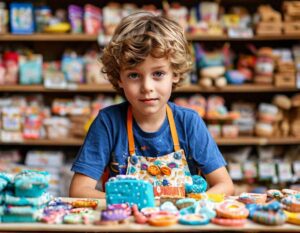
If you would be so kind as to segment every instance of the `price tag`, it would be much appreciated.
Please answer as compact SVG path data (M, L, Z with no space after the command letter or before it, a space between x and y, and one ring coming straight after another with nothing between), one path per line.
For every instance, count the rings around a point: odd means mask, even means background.
M248 161L250 162L245 162L243 166L244 173L244 177L247 178L256 178L257 176L257 170L256 163L254 162L252 162Z
M243 179L243 175L241 165L240 163L229 163L228 167L229 169L229 173L230 175L233 180L241 180Z
M276 176L275 165L276 164L269 162L271 163L261 162L260 161L258 168L259 166L259 178L263 180L268 179L272 179Z
M296 177L296 180L300 179L300 160L298 160L294 162L293 163L294 176Z
M284 182L291 181L293 177L292 175L291 164L286 162L280 162L276 165L278 165L278 172L279 180L280 182Z

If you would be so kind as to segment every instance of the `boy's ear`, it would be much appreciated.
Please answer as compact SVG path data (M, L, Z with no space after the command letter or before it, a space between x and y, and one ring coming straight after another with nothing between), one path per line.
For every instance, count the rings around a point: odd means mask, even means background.
M179 75L177 74L173 74L173 83L178 83L180 79Z
M118 83L119 87L122 88L123 88L123 86L121 80L119 78Z

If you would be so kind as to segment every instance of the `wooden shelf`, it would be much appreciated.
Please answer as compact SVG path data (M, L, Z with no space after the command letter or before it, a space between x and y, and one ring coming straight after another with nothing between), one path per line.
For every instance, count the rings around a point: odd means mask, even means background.
M0 41L89 41L93 42L97 41L98 37L97 35L77 34L72 34L68 33L62 34L37 33L25 35L21 35L11 34L0 34ZM290 35L284 35L284 34L276 36L261 36L257 35L253 37L249 38L231 38L226 35L222 36L202 35L198 35L186 34L188 41L267 41L265 40L271 41L294 40L300 40L300 34Z
M192 92L207 93L211 92L220 93L244 93L253 92L251 93L260 92L295 92L300 90L296 88L276 87L271 85L267 85L247 84L243 84L241 85L228 85L220 88L216 87L205 88L198 85L188 85L180 87L174 91L177 92Z
M208 88L204 88L197 85L188 85L177 88L174 92L185 93L208 93L212 92L217 93L246 93L253 92L251 93L260 92L296 92L300 90L300 89L294 88L277 87L273 86L249 84L245 84L243 85L230 85L220 88L214 87ZM0 92L19 92L23 93L28 92L49 93L82 92L89 92L94 93L101 92L114 92L113 87L109 84L71 84L65 89L52 89L46 88L42 85L0 85Z
M15 145L38 146L79 146L83 144L83 139L71 138L66 138L62 139L51 139L53 140L47 139L36 139L20 141L12 142L6 142L0 141L0 145Z
M250 137L241 137L239 138L223 138L215 139L216 143L219 145L225 146L236 145L287 145L300 144L300 137L274 138L270 138Z
M241 37L237 38L233 38L226 35L220 36L202 35L198 35L186 34L188 40L191 41L273 41L292 40L299 40L300 38L300 34L294 35L287 35L281 34L283 35L269 36L264 36L256 35L252 37L248 38L243 38Z
M75 92L73 93L80 92L114 92L114 91L113 87L109 84L71 84L66 87L68 88L60 89L53 89L47 88L42 85L4 85L0 86L0 92L27 92L52 93L61 92L59 93L70 92Z
M221 138L215 139L216 143L220 146L228 146L249 145L289 145L300 144L300 137L275 138L271 138L249 137L241 137L239 138ZM21 142L6 142L0 141L0 145L14 145L41 146L81 146L83 143L83 139L69 138L67 139L60 139L53 140L45 139L29 140L25 140Z
M34 34L23 35L7 34L1 34L0 37L0 41L97 41L97 35L77 34L56 34L40 33L36 33Z

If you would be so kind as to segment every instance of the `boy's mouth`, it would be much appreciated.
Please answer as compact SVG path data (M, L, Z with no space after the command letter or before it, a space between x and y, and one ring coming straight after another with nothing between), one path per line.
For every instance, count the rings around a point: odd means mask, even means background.
M140 101L146 103L150 103L155 101L159 99L157 98L143 98L145 99L140 99Z

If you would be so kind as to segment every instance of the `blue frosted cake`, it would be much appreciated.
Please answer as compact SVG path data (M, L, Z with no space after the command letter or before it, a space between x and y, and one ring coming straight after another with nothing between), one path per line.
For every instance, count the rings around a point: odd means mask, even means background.
M118 175L120 176L110 178L108 182L107 182L105 186L106 194L106 201L107 205L127 203L131 205L136 204L139 209L146 207L155 207L155 202L154 197L153 188L152 184L148 181L140 180L135 177L127 175Z
M38 197L42 195L46 190L48 188L49 182L49 177L50 177L49 173L45 171L25 170L16 175L14 179L15 195L21 197Z

